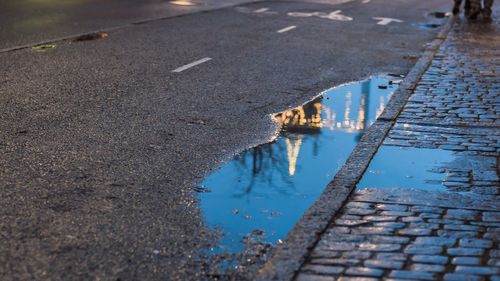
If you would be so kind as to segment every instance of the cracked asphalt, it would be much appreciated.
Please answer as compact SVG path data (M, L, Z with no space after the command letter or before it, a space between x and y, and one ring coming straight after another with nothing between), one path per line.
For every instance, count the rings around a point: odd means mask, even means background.
M84 42L58 41L55 48L40 52L25 49L0 53L0 249L0 280L203 280L211 259L202 252L217 241L217 231L205 227L193 187L222 163L244 149L271 140L277 129L269 114L301 104L327 88L380 73L407 73L428 43L437 35L437 29L420 30L413 24L445 21L428 16L431 11L449 11L449 1L374 0L365 4L359 1L337 4L295 1L264 1L127 26L110 31L107 38ZM353 21L339 21L317 16L295 17L287 13L331 13L338 10ZM17 41L6 26L1 35L13 43L2 46L31 43L38 35ZM380 26L373 17L389 17L403 21ZM210 60L179 72L173 70L204 58ZM290 26L296 28L282 33L276 32ZM50 35L66 36L58 31Z

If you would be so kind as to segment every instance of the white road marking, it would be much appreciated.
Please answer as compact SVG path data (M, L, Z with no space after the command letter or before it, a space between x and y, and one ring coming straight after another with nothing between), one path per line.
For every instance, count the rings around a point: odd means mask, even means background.
M292 30L296 28L296 26L291 26L284 28L277 31L277 33L282 33Z
M366 4L372 1L370 0L363 0L362 3L362 4Z
M340 14L341 12L341 10L337 10L333 12L332 12L326 16L319 16L322 18L326 18L331 20L348 21L352 21L353 19L354 18L350 17Z
M397 19L392 18L378 17L374 17L373 19L378 21L377 24L380 25L386 25L392 22L396 22L400 23L404 22L404 21Z
M255 13L261 13L265 12L269 10L269 8L260 8L262 9L258 9L253 12Z
M190 68L208 61L212 60L211 58L207 57L204 58L199 60L198 60L180 67L175 69L176 70L172 70L172 72L179 73Z
M333 20L342 21L351 21L354 19L351 17L349 17L341 14L341 10L337 10L328 14L323 12L314 12L310 13L298 12L292 12L288 13L289 16L298 17L309 17L316 16L322 18Z

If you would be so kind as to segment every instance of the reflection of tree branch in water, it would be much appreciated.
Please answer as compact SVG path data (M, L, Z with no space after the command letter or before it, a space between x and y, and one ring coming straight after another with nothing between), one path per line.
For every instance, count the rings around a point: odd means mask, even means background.
M251 164L252 168L249 183L238 194L232 195L235 197L242 197L248 195L253 191L255 186L259 181L268 183L268 187L273 187L273 178L275 171L280 175L283 182L289 187L294 188L293 183L290 179L288 173L288 165L286 149L283 145L282 137L275 142L259 146L245 152L238 157L238 167L240 170L240 176L238 182L243 182L248 176L248 168ZM289 190L277 189L281 193L287 193ZM273 150L273 146L278 149L277 151Z

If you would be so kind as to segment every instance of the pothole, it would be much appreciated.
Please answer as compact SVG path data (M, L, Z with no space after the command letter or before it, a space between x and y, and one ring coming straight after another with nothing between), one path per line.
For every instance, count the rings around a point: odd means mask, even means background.
M105 32L97 32L95 33L85 34L77 37L72 40L74 42L89 41L101 39L106 38L110 35L109 34Z

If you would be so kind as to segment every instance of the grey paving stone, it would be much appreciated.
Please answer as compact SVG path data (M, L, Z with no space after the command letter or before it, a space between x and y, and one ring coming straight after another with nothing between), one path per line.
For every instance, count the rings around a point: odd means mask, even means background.
M483 275L495 275L500 274L500 268L496 267L476 266L457 266L455 270L455 272L464 274Z
M490 257L496 258L500 258L500 250L491 250L489 253Z
M443 280L448 281L481 281L485 280L484 277L480 276L465 274L451 273L447 273L446 275L445 273Z
M318 246L320 249L324 249L336 251L346 251L355 249L356 245L356 243L352 242L340 242L328 241L322 240L318 245Z
M440 264L447 264L449 259L449 257L440 255L414 255L411 259L415 262L421 263Z
M361 220L343 219L339 219L335 220L335 222L336 225L345 226L354 226L366 224L369 222L365 220Z
M337 219L350 220L358 220L362 219L362 216L358 215L351 215L347 214L343 214Z
M372 224L376 227L385 227L395 229L400 229L405 227L406 225L405 223L397 222L377 222Z
M439 246L421 245L409 245L403 251L407 254L420 254L435 255L439 254L443 252L443 247Z
M392 236L372 235L368 237L368 239L369 241L374 243L393 244L407 244L410 240L411 239L407 237L393 236Z
M484 212L482 216L483 221L487 221L500 222L500 212Z
M484 228L479 226L469 225L465 225L451 224L449 225L444 225L444 229L449 230L470 231L484 231Z
M398 218L394 216L366 216L362 218L367 221L378 222L391 222L396 220Z
M487 265L498 268L500 267L500 259L491 258L490 260L489 258Z
M454 256L479 256L483 255L484 251L484 249L478 248L451 248L447 249L447 251L448 254Z
M406 228L397 231L399 235L418 236L429 236L432 230L431 229L419 228Z
M335 251L328 251L316 249L311 253L311 257L314 258L333 258L340 257L342 253L343 252Z
M402 253L379 253L376 255L376 259L379 260L384 260L401 261L406 261L407 259L407 255Z
M404 222L424 222L424 219L420 217L410 216L412 217L403 217L401 220Z
M493 246L493 242L490 240L482 239L464 238L462 240L461 238L459 245L462 247L483 248L490 248Z
M347 259L357 259L364 260L369 258L373 255L372 254L371 252L355 251L347 251L342 254L342 258Z
M359 227L355 229L353 229L353 233L360 234L366 234L364 235L371 234L376 234L374 235L383 234L393 234L395 229L383 227Z
M456 224L460 225L464 224L464 222L463 220L445 219L428 219L429 224L430 223L439 224Z
M402 269L404 265L404 263L400 261L384 260L367 260L365 261L364 262L364 266L367 267L373 268L388 269Z
M376 278L364 277L347 277L343 276L339 278L336 280L341 281L375 281L380 280Z
M333 242L361 242L366 240L366 237L362 235L344 234L336 234L338 235L331 236L330 239Z
M362 202L351 201L353 202L348 202L345 207L348 209L356 208L357 209L373 209L375 208L374 204L370 203Z
M345 273L348 275L365 276L375 277L379 277L383 275L384 271L383 270L365 267L351 267L347 269Z
M440 218L441 216L441 215L434 213L422 213L418 216L425 219L434 218Z
M376 210L372 209L353 208L351 208L344 210L345 214L354 215L361 215L359 216L367 215L371 215L376 213Z
M435 280L437 276L433 273L424 272L406 271L401 271L395 270L397 271L392 271L389 275L390 278L410 279L421 280Z
M337 258L333 259L329 258L314 258L316 259L311 259L310 264L330 265L350 266L356 265L360 263L360 260L356 259L349 259Z
M386 252L390 252L399 250L401 249L401 245L399 244L384 244L366 243L363 243L359 244L359 250L366 251Z
M413 206L409 209L413 212L430 213L440 214L444 213L445 209L439 207L423 206Z
M445 246L451 247L452 246L456 243L457 239L453 238L445 237L417 237L414 242L414 244L425 245Z
M438 236L443 237L463 238L469 238L478 237L479 235L479 233L478 232L468 231L458 231L442 230L438 230Z
M330 276L325 276L313 274L303 273L299 273L296 279L294 280L299 281L335 281L335 278Z
M408 210L408 206L404 205L394 204L377 204L376 207L378 209L386 211L404 211Z
M411 270L419 272L434 272L438 273L440 272L444 272L446 268L442 265L434 264L414 264L411 266Z
M337 275L343 272L344 271L344 267L338 266L315 265L307 265L302 268L302 271L315 273L323 275Z
M435 230L440 229L440 225L439 224L427 223L419 222L417 223L410 223L409 228L421 228Z
M456 257L452 259L452 264L459 265L480 265L481 263L481 259L476 257Z
M397 211L384 211L380 213L380 215L385 216L390 216L405 217L412 216L416 213L413 212Z
M329 229L326 234L335 236L341 234L348 234L351 232L351 228L350 227L342 226L334 226Z

